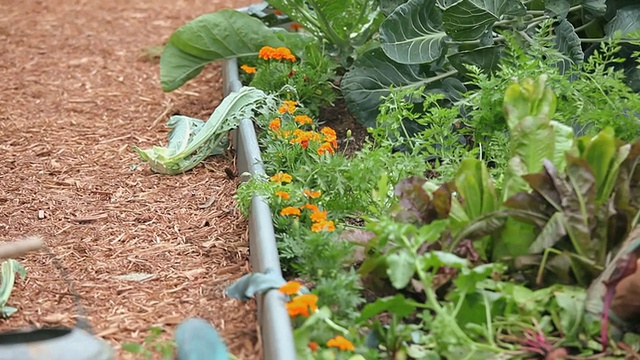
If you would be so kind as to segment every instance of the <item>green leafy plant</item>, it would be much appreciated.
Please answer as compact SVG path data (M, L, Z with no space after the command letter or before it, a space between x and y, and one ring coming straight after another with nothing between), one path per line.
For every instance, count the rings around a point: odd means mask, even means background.
M160 338L164 330L159 327L153 326L149 328L149 334L144 339L142 343L127 342L122 344L122 349L127 352L137 355L145 359L153 359L156 354L160 356L164 360L174 359L175 349L175 343L170 340L164 340Z
M296 100L312 113L317 115L320 107L332 104L335 98L335 91L331 80L334 75L335 64L316 43L309 43L303 48L304 59L298 59L292 54L287 59L279 59L285 49L271 49L264 47L258 55L259 59L250 59L245 57L247 63L256 66L242 65L241 69L244 73L244 80L249 86L257 88L267 93L279 93L280 97L290 100Z
M580 65L584 59L583 45L601 41L612 36L622 37L627 41L637 39L635 32L640 26L638 5L607 3L603 0L593 1L528 1L512 0L499 2L468 0L449 1L439 0L411 0L395 2L400 4L390 13L380 25L379 43L368 46L355 61L353 66L345 75L342 82L342 91L352 110L362 123L372 126L381 97L388 95L390 86L399 89L425 87L443 92L449 100L453 100L464 88L460 80L469 73L468 65L476 66L486 73L493 72L503 55L505 35L514 34L522 45L536 47L536 42L533 38L537 26L546 21L553 20L554 25L548 39L564 57L557 63L561 72ZM603 25L607 9L614 12L615 17Z
M7 259L2 262L1 266L1 270L0 299L0 306L3 318L9 317L17 311L16 308L6 305L13 290L15 282L15 275L18 274L23 281L26 276L26 271L19 262L13 259Z
M307 31L320 40L321 43L326 43L330 50L342 60L343 65L347 65L347 59L353 54L354 50L368 41L377 30L382 19L376 0L348 0L342 1L320 0L268 0L268 4L286 14L293 21L299 24Z
M273 106L273 99L260 90L250 87L243 87L237 92L232 93L224 99L220 105L215 109L209 120L205 122L185 116L173 116L166 125L171 128L168 145L164 147L155 146L150 149L143 150L137 147L133 147L143 161L148 162L154 172L173 175L182 173L193 168L210 155L222 152L227 144L229 131L237 127L240 121L245 118L250 118L257 112L266 107Z
M233 10L225 9L217 12L203 15L182 26L175 31L164 46L160 59L160 79L163 90L168 92L175 90L200 73L206 64L221 60L247 56L255 56L263 46L286 46L281 37L294 37L299 38L301 35L286 32L282 29L268 27L258 19L244 13Z

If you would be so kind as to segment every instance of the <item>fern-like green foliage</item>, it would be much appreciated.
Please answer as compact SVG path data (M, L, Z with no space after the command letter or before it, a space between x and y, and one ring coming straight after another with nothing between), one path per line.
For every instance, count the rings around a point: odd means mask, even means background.
M615 39L605 43L581 64L576 64L571 68L566 69L562 66L568 59L554 48L554 38L549 22L545 22L531 42L525 42L521 39L509 34L505 34L505 54L496 73L492 75L485 74L476 68L471 68L469 87L473 88L467 96L464 107L469 114L467 122L474 130L474 139L481 142L489 142L496 136L496 132L503 132L507 129L502 110L502 95L513 79L534 78L544 74L548 76L548 84L558 96L557 110L553 120L572 126L578 135L593 135L607 127L612 127L624 140L631 141L640 135L640 95L636 93L626 84L623 70L618 70L613 66L624 61L618 54L622 47Z

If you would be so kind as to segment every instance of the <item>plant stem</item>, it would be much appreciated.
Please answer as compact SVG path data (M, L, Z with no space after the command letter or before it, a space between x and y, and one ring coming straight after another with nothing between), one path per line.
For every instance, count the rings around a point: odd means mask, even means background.
M450 76L452 76L458 73L458 71L456 70L450 70L450 71L428 78L422 81L416 86L411 86L413 87L417 87L423 85L429 84L446 78Z
M490 343L492 346L496 346L496 344L494 338L494 332L491 330L493 329L492 320L489 301L488 300L486 293L482 293L483 300L485 307L486 326L487 328L487 339Z
M579 40L583 43L597 43L611 40L611 38L605 37L601 38L582 38ZM621 39L616 39L617 42L624 43L634 43L638 41L638 39L628 38L630 39L619 38Z
M446 311L440 304L437 299L437 295L430 285L431 283L428 278L419 261L419 256L414 256L414 266L423 285L427 303L431 309L435 312L437 316L445 317L448 321L449 329L466 345L473 349L477 349L499 354L503 350L496 346L479 343L472 340L460 327L453 316Z
M577 33L585 29L595 23L596 23L596 19L593 19L587 23L575 28L574 31Z
M307 0L309 4L313 7L314 11L318 18L318 19L322 25L324 31L333 43L337 45L339 49L343 49L349 44L346 42L336 34L331 25L323 13L320 9L321 7L317 5L316 0Z

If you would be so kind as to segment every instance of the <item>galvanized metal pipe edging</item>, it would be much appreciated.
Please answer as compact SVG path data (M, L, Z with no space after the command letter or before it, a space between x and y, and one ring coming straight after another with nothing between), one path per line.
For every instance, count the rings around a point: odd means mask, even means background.
M264 360L296 360L296 354L291 321L284 305L286 301L285 296L275 289L257 297L258 311L258 319L262 337ZM273 222L269 206L261 196L254 196L251 202L249 218L249 234L252 271L263 272L269 269L274 270L281 275L281 269L274 231ZM238 128L233 134L233 145L236 150L236 165L239 173L249 173L253 176L265 174L263 166L256 134L252 119L243 119ZM222 63L224 97L240 89L242 85L239 79L237 62L234 58Z

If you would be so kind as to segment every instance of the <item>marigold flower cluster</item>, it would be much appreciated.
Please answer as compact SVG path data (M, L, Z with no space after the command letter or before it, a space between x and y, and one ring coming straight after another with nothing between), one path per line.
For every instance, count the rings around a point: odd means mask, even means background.
M290 49L283 47L274 48L269 46L264 46L259 50L258 57L265 60L271 60L269 59L280 60L285 60L293 62L297 61L296 57L291 53Z
M316 204L306 203L300 207L292 206L286 206L280 210L280 215L285 216L301 216L303 210L310 210L309 218L312 223L311 230L314 232L328 231L329 232L335 231L335 224L332 220L328 220L328 210L321 210ZM292 176L288 174L280 172L272 176L270 180L278 183L289 182L292 180ZM302 195L310 199L318 199L321 195L321 191L315 191L308 189L303 189ZM292 197L288 192L281 190L276 190L273 195L284 200L288 200Z
M338 147L336 131L329 127L323 127L319 132L312 130L305 130L301 128L297 128L293 130L283 130L283 117L276 117L270 121L268 127L272 131L279 137L287 141L291 144L298 144L304 149L309 148L310 144L314 142L319 142L317 148L314 146L318 155L323 155L327 153L334 154ZM294 115L297 109L297 101L285 100L277 111L283 116L293 115L293 122L299 126L312 125L314 120L307 115Z
M290 113L288 114L293 114L296 110L298 105L297 101L288 100L284 100L281 106L279 107L278 112L281 114Z
M282 294L288 295L291 300L285 304L287 311L292 318L299 316L308 317L314 312L318 310L317 303L318 299L317 295L311 294L301 294L302 284L296 281L290 281L280 287L279 290ZM326 342L326 348L335 348L344 351L355 351L355 347L352 342L351 342L342 335L337 335ZM312 340L307 346L314 352L318 350L319 344Z

